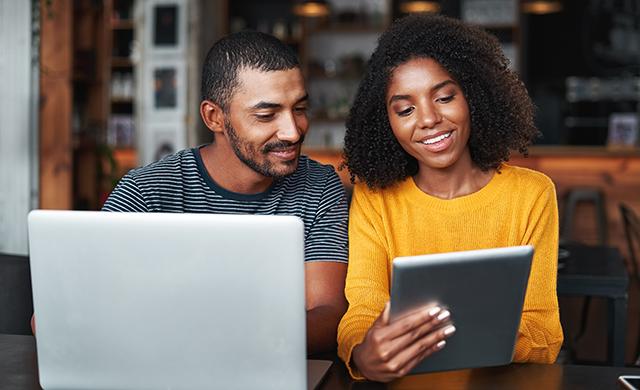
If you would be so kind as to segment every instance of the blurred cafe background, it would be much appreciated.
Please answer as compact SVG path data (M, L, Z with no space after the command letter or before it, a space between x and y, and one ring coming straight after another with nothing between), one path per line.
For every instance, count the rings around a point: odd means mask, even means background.
M566 343L559 362L588 362L598 364L634 364L637 358L640 308L636 243L640 240L640 61L640 0L451 0L429 1L375 0L337 0L317 1L275 0L0 0L0 253L28 256L26 214L33 208L98 210L116 183L127 170L154 161L178 150L210 142L211 134L203 127L198 113L201 63L211 44L226 33L250 28L272 34L290 45L300 57L311 100L311 129L305 141L304 154L338 167L341 160L345 118L369 56L381 32L395 19L412 12L442 13L475 24L496 35L513 67L521 76L538 108L536 120L542 134L527 158L514 154L510 163L541 170L556 183L560 211L562 244L559 250L559 275L569 284L558 287ZM571 244L614 248L620 268L608 277L610 262L568 277L572 264L562 262L565 257L582 264ZM5 305L16 305L8 292L25 287L14 280L0 279L0 319ZM339 171L346 187L350 187L346 171Z

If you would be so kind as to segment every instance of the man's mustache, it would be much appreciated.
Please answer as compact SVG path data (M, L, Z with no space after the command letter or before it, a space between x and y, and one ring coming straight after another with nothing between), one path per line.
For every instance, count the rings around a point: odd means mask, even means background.
M265 145L262 150L263 153L268 153L274 151L280 151L291 147L297 145L302 144L304 140L304 136L301 136L299 140L297 142L283 141L275 141L271 143Z

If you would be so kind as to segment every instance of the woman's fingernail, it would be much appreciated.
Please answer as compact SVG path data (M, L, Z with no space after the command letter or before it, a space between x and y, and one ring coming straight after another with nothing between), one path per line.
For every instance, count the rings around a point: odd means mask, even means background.
M449 335L455 332L456 330L455 326L451 325L444 329L444 335L448 336Z
M436 348L438 349L442 349L445 346L446 342L445 340L442 340L436 344Z
M438 313L439 313L441 309L439 309L441 308L436 306L436 307L431 308L428 312L429 316L433 317L434 316Z
M441 321L449 317L450 313L450 312L446 310L444 311L438 315L437 319Z

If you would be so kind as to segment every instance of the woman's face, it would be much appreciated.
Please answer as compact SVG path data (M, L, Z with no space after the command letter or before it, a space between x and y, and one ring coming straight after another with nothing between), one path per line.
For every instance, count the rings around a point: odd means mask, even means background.
M451 168L462 159L470 164L470 156L467 144L470 132L470 115L468 105L460 87L449 73L435 60L427 58L416 58L399 65L391 75L386 97L386 104L389 121L394 134L405 151L417 159L420 169L440 169Z

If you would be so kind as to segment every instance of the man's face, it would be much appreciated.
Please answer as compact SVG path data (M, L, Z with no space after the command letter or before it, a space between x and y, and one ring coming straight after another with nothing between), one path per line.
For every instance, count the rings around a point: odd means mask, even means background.
M244 68L239 71L238 76L239 84L236 88L225 113L225 132L229 142L239 160L259 174L267 177L280 178L291 174L296 170L303 140L308 128L307 108L308 100L301 71L297 68L289 70L264 72L256 69Z

